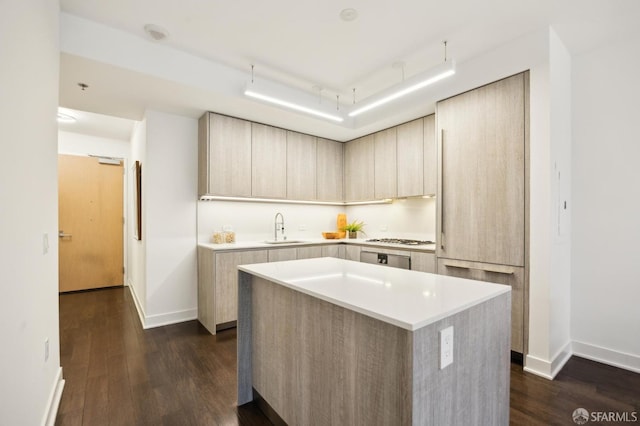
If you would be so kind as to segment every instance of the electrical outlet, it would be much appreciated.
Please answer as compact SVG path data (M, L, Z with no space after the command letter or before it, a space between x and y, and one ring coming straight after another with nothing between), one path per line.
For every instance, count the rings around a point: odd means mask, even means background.
M49 242L48 233L44 233L43 236L43 254L47 254L49 249Z
M45 343L44 348L44 361L47 362L49 357L49 339L47 338L44 343Z
M299 225L299 231L306 231L307 229L307 225L305 224L301 224L303 225Z
M449 326L439 332L440 336L440 369L443 369L449 365L453 363L453 359L454 331L453 326Z
M383 232L387 232L388 229L386 225L383 225L380 227L380 231Z

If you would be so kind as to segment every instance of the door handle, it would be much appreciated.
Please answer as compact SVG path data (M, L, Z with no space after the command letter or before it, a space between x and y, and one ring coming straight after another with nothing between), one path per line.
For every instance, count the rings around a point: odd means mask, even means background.
M516 272L513 268L506 266L500 265L484 266L480 267L472 266L468 264L460 262L452 261L446 261L442 264L447 267L463 269L476 270L482 271L503 274L508 275L512 275Z
M65 234L63 230L60 230L59 233L59 238L72 237L72 234Z

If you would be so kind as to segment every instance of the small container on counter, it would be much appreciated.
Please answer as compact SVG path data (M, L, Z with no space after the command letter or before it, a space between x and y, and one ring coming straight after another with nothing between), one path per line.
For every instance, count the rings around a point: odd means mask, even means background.
M236 239L235 238L235 232L233 231L227 231L225 232L224 233L224 237L225 243L235 243Z
M225 238L226 240L225 233L226 232L220 232L216 231L215 233L214 231L212 238L212 242L215 244L220 244L225 243Z

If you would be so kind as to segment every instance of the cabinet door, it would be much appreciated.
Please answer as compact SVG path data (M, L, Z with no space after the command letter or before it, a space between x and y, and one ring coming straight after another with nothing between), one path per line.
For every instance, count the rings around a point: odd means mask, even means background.
M332 257L341 259L345 259L345 246L341 244L334 245L322 245L322 257Z
M283 261L292 260L296 260L297 257L296 248L284 248L280 249L272 249L268 250L268 261L271 262Z
M345 195L346 201L367 201L374 200L374 156L373 135L369 135L364 137L356 139L345 144Z
M215 275L215 251L205 248L199 246L197 250L198 256L198 321L211 333L216 334L215 308L214 304L215 296L215 287L214 283Z
M512 287L511 299L512 303L511 322L511 349L516 352L523 353L524 345L524 268L519 267L453 260L449 259L438 258L437 269L438 274L489 282L508 285Z
M397 194L397 145L396 141L397 137L397 129L394 127L374 134L374 195L375 199L395 198Z
M418 252L411 252L411 269L422 272L432 273L436 273L436 257L434 253Z
M310 247L300 247L296 248L297 255L297 259L303 259L318 258L322 257L322 246L312 246Z
M434 114L424 117L423 122L424 129L423 132L423 145L424 159L423 166L424 174L423 195L435 195L437 192L437 172L438 168L437 149L437 143L435 123L436 121Z
M311 136L291 131L287 131L287 153L286 158L287 170L286 168L287 183L286 187L287 193L287 199L298 200L316 200L316 137Z
M227 196L251 196L251 123L240 119L211 113L207 113L200 121L199 136L200 140L199 157L199 179L200 195L209 194ZM203 188L206 183L209 187Z
M286 132L282 129L256 123L251 123L252 133L251 164L252 162L252 186L251 195L255 197L278 198L286 198L286 187L287 181L286 177L287 165L286 161L287 149Z
M317 200L322 201L343 201L343 174L344 152L344 143L337 142L321 138L317 138L317 161L316 165L317 183Z
M519 74L438 103L437 108L438 135L440 139L440 156L441 172L438 199L438 230L439 234L438 257L520 266L524 266L524 220L525 216L524 195L525 102L523 74Z
M216 253L215 264L215 324L221 324L237 320L237 289L238 273L237 266L242 264L263 263L268 261L268 255L266 250L260 250L258 251L243 251Z
M424 129L424 119L419 119L401 125L397 127L397 193L398 197L420 196L424 194L424 139L423 135Z
M345 256L346 260L350 260L359 262L360 258L361 246L350 245L346 245L345 248Z

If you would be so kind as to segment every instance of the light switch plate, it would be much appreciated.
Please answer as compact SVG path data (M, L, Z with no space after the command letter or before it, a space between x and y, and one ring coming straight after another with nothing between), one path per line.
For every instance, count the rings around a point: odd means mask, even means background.
M454 334L454 330L453 326L449 326L439 332L440 336L440 369L443 369L449 365L453 363L453 356Z

